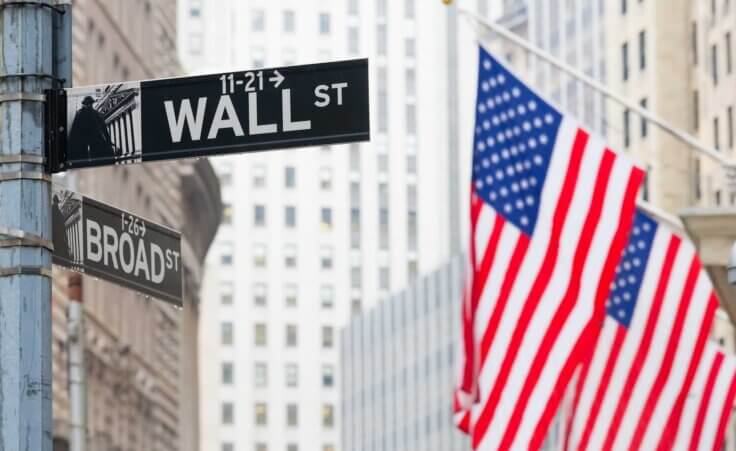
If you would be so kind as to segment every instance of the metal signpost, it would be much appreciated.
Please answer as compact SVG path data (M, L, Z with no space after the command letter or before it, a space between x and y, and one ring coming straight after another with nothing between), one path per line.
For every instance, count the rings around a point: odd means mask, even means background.
M227 154L255 151L365 141L370 139L368 83L368 60L361 59L347 61L177 78L123 83L49 91L48 119L49 170L55 172L78 168Z
M53 241L54 249L53 262L79 272L100 278L182 307L182 275L180 234L176 232L131 214L56 186L53 191L52 210Z

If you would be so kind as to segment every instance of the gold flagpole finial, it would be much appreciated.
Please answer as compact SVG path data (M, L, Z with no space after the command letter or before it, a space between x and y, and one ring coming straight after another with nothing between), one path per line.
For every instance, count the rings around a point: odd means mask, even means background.
M453 2L453 0L442 0L445 5L448 6L452 4Z

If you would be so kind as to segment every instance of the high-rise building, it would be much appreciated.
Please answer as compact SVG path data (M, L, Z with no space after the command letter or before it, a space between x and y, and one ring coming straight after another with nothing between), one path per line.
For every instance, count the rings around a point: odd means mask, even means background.
M178 230L182 232L182 259L184 279L184 307L180 309L106 282L84 276L82 292L85 318L88 450L191 451L198 449L198 352L199 293L205 255L220 221L222 207L217 177L208 161L200 160L99 168L70 172L54 179L83 194ZM73 22L73 84L77 86L127 80L137 80L180 75L180 69L176 52L176 0L133 0L126 2L95 0L74 1ZM54 450L65 451L69 445L68 351L67 312L69 297L67 272L55 267L52 289L52 318Z
M192 72L249 69L363 57L370 58L371 143L253 154L213 160L222 181L225 216L208 261L208 275L205 284L201 352L209 357L201 367L202 405L202 448L226 451L237 449L308 451L339 449L341 373L338 364L338 331L352 315L405 286L408 280L445 262L460 240L459 190L468 184L459 182L457 154L460 131L472 132L472 125L457 121L457 48L450 37L457 35L457 18L439 2L429 7L419 0L249 1L182 0L179 14L183 63ZM471 57L477 53L471 41L465 49ZM488 13L486 1L477 2Z
M416 280L402 292L395 294L359 316L355 316L342 332L340 355L343 378L341 410L345 413L341 427L343 451L395 450L416 451L464 451L470 449L469 439L456 428L453 422L452 397L460 362L459 343L460 310L458 296L462 289L462 259L457 257L436 270Z

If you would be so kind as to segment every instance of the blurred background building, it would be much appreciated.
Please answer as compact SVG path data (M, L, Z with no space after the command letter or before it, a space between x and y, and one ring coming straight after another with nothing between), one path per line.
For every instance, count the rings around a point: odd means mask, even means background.
M184 275L184 308L180 310L160 301L146 298L129 290L87 277L83 280L83 300L86 323L88 449L96 451L173 451L198 449L198 329L200 302L199 294L204 259L221 217L219 182L208 160L200 160L79 170L54 180L93 198L181 231ZM176 50L176 0L76 0L73 12L73 81L75 86L180 75L181 71ZM57 268L54 272L53 291L53 394L55 450L68 450L69 406L67 386L67 335L68 273Z
M470 449L470 442L466 436L453 426L450 396L456 382L460 348L459 337L460 311L456 294L462 291L462 277L463 259L455 257L437 270L413 281L407 288L352 319L341 335L340 351L343 378L342 391L342 449L346 451L383 450L464 451Z
M460 245L458 218L466 202L459 203L458 152L458 71L474 72L474 66L456 64L456 21L448 18L448 10L419 0L261 1L185 0L180 3L182 61L190 72L240 70L363 57L370 58L372 143L230 157L213 162L221 179L226 214L207 263L208 269L203 294L201 353L210 359L201 368L202 406L202 449L225 451L241 450L334 451L340 447L340 395L344 380L339 363L339 331L350 318L404 287L418 275L438 268Z

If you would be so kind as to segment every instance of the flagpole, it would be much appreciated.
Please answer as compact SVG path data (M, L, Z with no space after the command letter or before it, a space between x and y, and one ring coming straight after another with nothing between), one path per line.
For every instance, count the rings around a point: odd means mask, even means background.
M510 31L504 27L486 20L480 16L463 8L458 8L459 14L471 20L542 59L600 93L606 97L631 110L677 139L687 144L702 154L711 158L726 168L731 169L736 169L736 162L729 160L717 151L701 143L699 139L686 132L675 127L651 112L641 107L638 103L630 101L626 98L612 91L599 82L580 71L541 49L533 45L523 38ZM451 4L451 1L442 0L447 4Z

